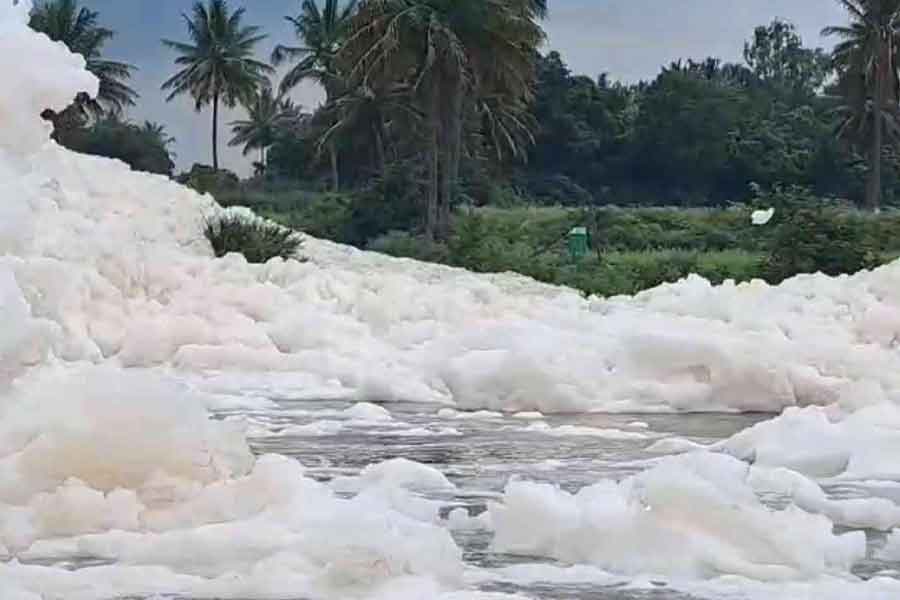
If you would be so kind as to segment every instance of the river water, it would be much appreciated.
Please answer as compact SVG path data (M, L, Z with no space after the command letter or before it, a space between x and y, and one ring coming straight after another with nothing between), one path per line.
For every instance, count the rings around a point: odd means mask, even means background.
M281 400L275 409L218 413L218 418L246 420L251 427L251 446L256 454L279 453L300 461L314 478L324 481L358 474L366 465L400 457L427 464L443 472L456 486L456 491L424 492L421 496L441 504L440 514L445 517L453 509L464 508L471 517L485 512L487 503L498 500L510 478L551 483L571 492L605 479L621 479L646 469L662 456L647 449L661 439L676 437L704 444L716 442L771 416L760 414L588 414L539 417L535 415L506 416L488 413L439 412L433 405L388 404L393 419L380 422L334 419L351 404L331 401L314 402ZM454 530L453 536L464 552L471 588L486 591L517 593L536 599L595 600L689 600L692 596L672 589L665 581L647 580L638 585L631 581L598 575L590 569L574 572L544 559L499 554L491 551L491 533L484 530ZM864 578L899 566L869 560L857 566L855 573ZM833 488L828 493L837 498L860 495L854 488ZM883 534L868 532L870 546L883 542ZM533 568L539 565L552 567L545 581ZM763 499L775 508L783 502L777 496ZM619 432L604 436L604 431Z

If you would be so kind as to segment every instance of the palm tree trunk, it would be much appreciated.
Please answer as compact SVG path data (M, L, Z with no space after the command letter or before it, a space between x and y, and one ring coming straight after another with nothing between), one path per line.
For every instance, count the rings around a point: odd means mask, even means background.
M336 148L333 142L329 142L328 147L331 168L332 190L334 192L338 192L340 187L338 156Z
M379 121L379 122L373 124L373 134L375 142L375 147L378 172L383 179L387 174L387 168L386 153L384 137L382 133L383 127L383 123Z
M443 225L447 233L449 234L452 207L458 195L460 164L461 164L464 97L463 82L461 77L456 84L450 108L449 146L448 185L445 199L444 214L442 215Z
M218 148L217 144L218 140L218 120L219 98L218 92L216 92L213 97L212 136L213 171L218 172Z
M453 194L453 175L452 170L453 156L452 143L446 134L440 146L440 197L438 205L437 226L437 234L439 239L444 240L449 237L450 229L450 221L451 205Z
M439 125L437 115L433 113L430 118L430 141L428 153L428 192L426 200L425 230L426 238L431 241L435 241L437 230L439 195L439 162L440 158L439 137Z
M882 169L883 123L882 117L884 88L884 65L883 61L885 52L880 51L879 61L876 67L875 88L872 106L873 116L873 126L872 147L870 151L870 162L869 179L867 183L867 190L866 207L876 213L880 208L882 185L881 181Z

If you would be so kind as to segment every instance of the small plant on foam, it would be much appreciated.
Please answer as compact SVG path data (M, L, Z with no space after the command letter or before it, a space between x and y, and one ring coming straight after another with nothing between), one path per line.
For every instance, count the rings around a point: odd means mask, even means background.
M302 237L295 231L247 212L227 211L205 220L204 235L210 243L216 257L222 257L230 253L241 253L249 263L265 263L274 258L297 259L297 252L302 245Z

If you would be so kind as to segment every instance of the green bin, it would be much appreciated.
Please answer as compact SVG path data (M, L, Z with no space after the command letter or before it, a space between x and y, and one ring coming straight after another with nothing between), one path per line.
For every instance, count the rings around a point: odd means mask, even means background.
M568 233L568 248L570 256L573 260L581 260L588 252L588 233L586 227L575 227Z

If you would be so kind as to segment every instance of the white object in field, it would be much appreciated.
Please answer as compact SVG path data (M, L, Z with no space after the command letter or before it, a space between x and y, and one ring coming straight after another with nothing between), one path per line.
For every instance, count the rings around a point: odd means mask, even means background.
M775 210L774 208L770 208L766 210L758 210L753 212L751 216L751 221L753 225L760 226L768 224L774 216Z

